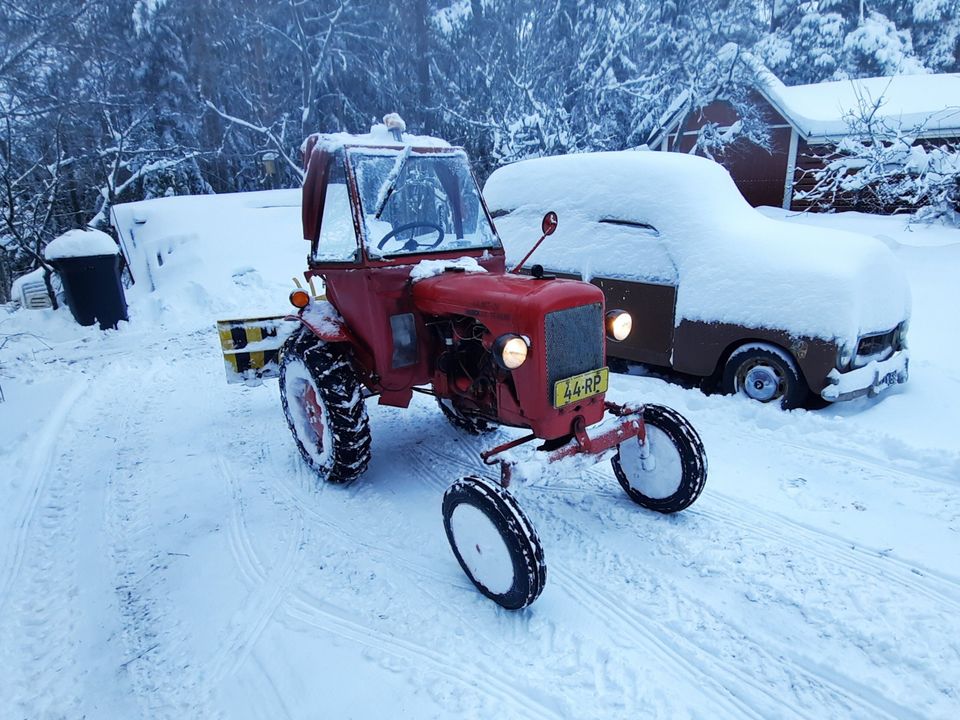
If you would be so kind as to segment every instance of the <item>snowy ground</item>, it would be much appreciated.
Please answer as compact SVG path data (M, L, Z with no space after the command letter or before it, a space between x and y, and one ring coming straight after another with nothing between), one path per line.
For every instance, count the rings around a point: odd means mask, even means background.
M455 477L480 469L477 452L507 433L480 440L458 434L424 397L407 411L370 405L375 453L369 472L351 487L317 487L296 452L283 420L275 383L255 389L225 385L214 320L253 300L283 305L287 279L299 266L265 276L279 252L302 258L301 240L223 257L223 268L169 261L158 270L156 293L131 293L132 322L115 333L77 328L60 313L33 311L0 316L0 533L0 718L316 718L433 717L576 718L954 718L960 711L960 443L955 436L960 402L960 347L955 316L960 304L960 231L904 232L900 220L843 216L792 219L855 227L886 236L912 277L911 382L878 400L789 413L633 376L613 376L611 398L667 403L688 416L702 434L711 463L707 489L692 509L670 518L636 508L621 491L607 465L548 487L525 486L518 495L545 543L549 583L540 601L519 614L501 610L472 590L448 549L438 511L443 490ZM161 302L165 272L177 273L170 286L195 293ZM180 252L207 261L213 254L188 249L203 236L184 241Z

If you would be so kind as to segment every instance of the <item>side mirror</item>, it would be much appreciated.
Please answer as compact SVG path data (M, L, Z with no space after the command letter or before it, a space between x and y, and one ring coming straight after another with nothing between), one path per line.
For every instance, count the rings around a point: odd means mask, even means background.
M549 211L543 217L541 225L542 232L545 237L553 234L557 228L558 224L558 217L555 211Z
M548 236L553 234L557 228L558 224L558 217L555 211L549 211L544 216L541 224L542 236L528 253L524 257L517 266L510 271L512 273L517 273L528 259L544 240ZM541 266L539 277L543 277L542 272L543 270Z

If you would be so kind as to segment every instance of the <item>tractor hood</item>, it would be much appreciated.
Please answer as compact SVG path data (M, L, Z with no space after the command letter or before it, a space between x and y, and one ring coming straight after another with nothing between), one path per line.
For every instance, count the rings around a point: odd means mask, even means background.
M458 268L416 282L413 287L414 304L425 314L438 316L459 315L474 317L493 331L533 332L542 327L544 315L557 310L603 302L603 293L599 288L584 282L560 279L541 279L511 274L476 272L470 273Z

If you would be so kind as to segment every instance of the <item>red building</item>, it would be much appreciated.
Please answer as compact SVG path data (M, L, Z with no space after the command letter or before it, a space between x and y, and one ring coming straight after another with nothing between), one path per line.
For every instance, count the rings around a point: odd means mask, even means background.
M754 206L764 205L803 210L804 204L794 199L795 194L812 186L810 171L822 165L820 158L834 149L839 141L851 133L850 117L875 110L872 120L889 129L901 129L925 143L960 142L960 74L918 75L872 78L787 87L766 69L757 73L751 100L768 128L770 149L760 147L742 138L732 142L718 159L729 171L746 199ZM716 124L720 133L740 120L732 104L718 99L701 110L688 112L684 102L675 103L679 108L667 116L662 129L648 144L655 150L688 152L694 147L701 129L710 124Z

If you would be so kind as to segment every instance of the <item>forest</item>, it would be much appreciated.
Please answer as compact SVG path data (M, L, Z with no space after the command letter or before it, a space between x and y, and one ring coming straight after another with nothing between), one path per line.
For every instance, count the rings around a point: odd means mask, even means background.
M760 60L788 85L889 74L960 71L960 0L434 0L0 0L0 304L9 300L12 279L42 263L43 246L66 229L88 226L106 228L112 204L174 194L217 193L297 186L301 180L299 148L307 134L320 131L364 131L388 112L400 112L412 132L437 135L469 149L481 180L500 164L531 156L642 147L679 97L694 111L721 95L735 103L746 102L748 64L735 62L741 53ZM746 123L741 131L762 144L763 130Z

